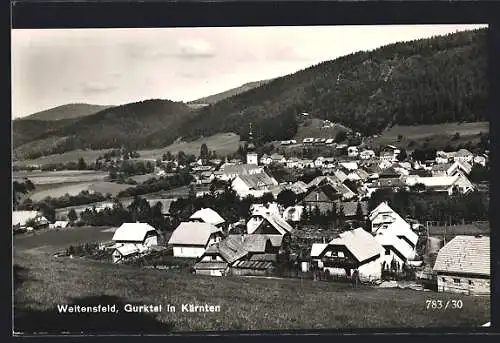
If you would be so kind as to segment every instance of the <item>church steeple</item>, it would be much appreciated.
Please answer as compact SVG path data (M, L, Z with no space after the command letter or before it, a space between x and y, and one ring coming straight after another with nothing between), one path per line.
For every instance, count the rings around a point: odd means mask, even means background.
M251 164L258 165L258 156L256 152L255 154L255 146L253 140L252 125L250 122L249 128L249 132L247 148L247 164Z

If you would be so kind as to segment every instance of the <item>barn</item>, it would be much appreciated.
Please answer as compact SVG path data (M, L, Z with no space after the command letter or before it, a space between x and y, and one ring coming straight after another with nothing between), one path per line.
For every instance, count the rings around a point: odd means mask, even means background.
M173 255L176 257L197 258L203 255L208 247L216 243L221 241L223 234L221 229L209 223L197 222L182 222L173 232L168 244L173 247Z
M479 236L457 236L445 245L438 253L436 261L433 269L437 275L438 288L438 292L442 292L459 293L473 295L487 295L491 293L490 246L490 238L485 236L477 235Z

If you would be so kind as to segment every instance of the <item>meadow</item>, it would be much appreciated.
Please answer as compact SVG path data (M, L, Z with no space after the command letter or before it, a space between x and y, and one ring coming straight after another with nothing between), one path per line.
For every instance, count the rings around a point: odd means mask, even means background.
M19 171L13 172L13 179L22 181L22 179L27 178L35 185L58 184L71 183L99 181L104 180L108 176L108 172L88 170L66 170L64 171L42 171L38 172L32 171Z
M98 181L96 182L84 182L73 184L67 184L46 189L40 191L36 190L31 194L30 193L30 198L34 201L39 201L49 196L55 198L63 196L66 194L73 196L77 195L83 191L87 191L92 192L101 193L105 195L109 193L113 196L115 196L120 192L124 190L133 186L125 184L119 184L111 182L103 181Z
M91 239L106 239L103 234L113 235L104 230L94 231L86 227L80 237L59 236L63 231L55 232L50 236L26 236L14 241L15 304L14 321L15 332L80 332L151 333L196 331L247 330L330 329L368 328L407 328L478 327L490 320L490 298L397 289L382 289L342 283L293 279L278 279L231 277L221 278L195 275L172 271L140 269L136 267L87 260L52 257L47 253L75 241L81 242ZM111 314L75 315L59 314L56 310L58 304L116 304L121 312ZM156 314L126 313L123 309L123 304L163 304L164 310ZM426 299L452 300L461 299L464 303L462 309L431 310L426 307ZM183 303L218 305L222 311L215 313L188 313L180 311ZM166 304L176 306L176 312L166 312ZM81 228L74 228L71 232L75 235ZM39 245L46 250L35 250Z

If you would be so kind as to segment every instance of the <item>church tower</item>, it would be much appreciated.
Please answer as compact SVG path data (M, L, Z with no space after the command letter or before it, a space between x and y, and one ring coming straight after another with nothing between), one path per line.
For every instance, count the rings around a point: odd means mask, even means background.
M251 122L250 125L249 136L248 141L247 152L246 159L247 159L246 163L249 164L258 165L258 156L256 152L255 151L255 146L253 142L253 138Z

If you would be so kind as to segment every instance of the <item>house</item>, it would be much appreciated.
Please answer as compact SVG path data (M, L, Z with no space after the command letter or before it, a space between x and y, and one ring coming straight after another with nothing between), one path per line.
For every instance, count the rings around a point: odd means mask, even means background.
M490 238L478 235L480 236L457 236L447 243L438 253L433 269L437 276L438 288L438 292L443 292L460 293L474 295L487 294L491 294L490 245Z
M310 159L302 159L304 160L300 160L299 163L299 168L303 169L304 168L314 168L314 161ZM302 166L301 168L300 166L301 164Z
M364 181L368 180L369 176L369 175L365 170L361 169L357 169L357 170L352 171L348 174L346 178L351 181Z
M277 254L282 243L282 236L253 234L251 235L230 235L223 240L210 246L200 258L194 267L196 274L216 276L223 276L228 274L239 275L265 275L269 270L275 266L277 259Z
M339 235L328 243L328 244L320 254L321 261L323 262L324 270L335 276L340 277L352 278L358 276L360 281L373 281L381 279L381 256L383 248L371 234L361 228L344 232Z
M65 228L69 227L70 223L69 221L55 221L53 225L54 228Z
M332 145L334 143L334 139L332 138L328 138L327 140L326 138L325 144L328 145Z
M398 178L382 178L375 180L373 180L370 184L366 185L370 188L375 189L388 189L386 188L395 189L402 189L407 187L407 185L404 181L404 178L396 177Z
M213 244L221 241L223 235L221 229L209 223L195 222L182 222L173 232L168 244L173 247L173 256L178 257L197 258L203 255L206 249Z
M47 228L49 225L48 219L44 217L41 212L37 211L12 211L12 227L15 228L24 229L30 225L34 225L38 228Z
M321 156L315 159L314 164L316 168L320 168L323 167L323 162L325 158Z
M255 197L260 197L267 192L270 192L271 188L278 185L278 181L263 172L261 173L254 174L248 175L240 175L236 176L232 182L232 189L242 198L252 195Z
M296 194L299 195L299 194L303 194L307 192L307 184L302 181L298 181L286 187L291 190Z
M397 158L400 153L400 149L393 145L388 145L383 148L382 149L380 153L380 159L384 161L396 162Z
M137 223L123 223L115 232L113 236L112 241L116 243L127 244L139 245L146 246L153 246L158 245L158 239L160 235L158 231L153 227L146 223L135 222Z
M247 234L252 234L280 235L283 236L289 234L293 229L282 217L276 214L269 213L265 212L257 212L259 213L252 214L250 218L247 223Z
M380 233L374 236L378 243L384 248L384 252L381 256L382 264L382 269L384 270L401 271L406 263L408 263L409 259L414 257L415 253L411 246L407 244L401 239L396 236L393 232L378 232Z
M447 153L443 151L437 151L436 153L435 162L438 164L448 164L450 161L451 160Z
M286 161L286 167L290 169L292 169L301 168L302 166L301 160L299 158L293 157ZM314 166L314 163L313 164Z
M222 165L219 171L218 178L222 180L227 181L231 180L240 175L251 175L258 174L264 172L264 168L255 164L229 164L225 163L227 164Z
M275 153L273 153L270 157L272 163L283 164L284 164L288 161L287 160L283 155Z
M358 164L355 162L342 162L338 164L340 167L346 169L344 170L350 171L357 170L358 168Z
M454 161L459 161L463 162L472 163L474 156L471 152L466 149L461 149L457 151L454 157Z
M469 192L474 191L475 187L474 186L467 177L461 174L458 174L454 176L445 176L423 177L418 177L418 182L424 185L427 191L440 192L445 192L452 196L454 190L458 190L461 194L466 194Z
M222 228L225 224L225 220L215 211L209 208L202 208L191 215L189 219L190 222L199 222L211 224L218 228Z
M334 168L336 165L336 159L332 157L325 157L323 161L323 166L321 167L328 169Z
M461 172L466 174L470 174L472 167L468 162L457 161L452 163L436 164L431 167L431 176L453 176Z
M314 142L314 138L304 138L303 141L304 144L312 144Z
M328 245L327 243L313 243L311 249L310 254L311 266L312 266L314 270L315 268L322 269L323 267L323 263L320 256L321 254L325 249Z
M371 230L373 235L389 234L394 236L406 244L403 245L410 247L409 249L401 251L406 259L413 259L415 256L418 239L418 235L411 229L411 225L390 207L387 202L381 202L375 209L371 211L368 217L371 223Z
M356 146L348 146L347 149L347 153L348 157L349 157L353 158L358 157L359 153L358 147Z
M359 153L359 157L363 160L367 160L372 158L375 157L375 152L372 150L364 150Z
M260 161L259 159L260 164L264 165L268 165L271 164L272 160L271 157L270 157L266 154L265 154L261 156Z
M143 245L129 244L124 244L117 247L113 249L112 255L112 259L113 263L120 263L139 256L148 250Z
M481 166L485 167L487 163L487 157L482 155L476 155L473 160L473 164L477 165L481 165Z

